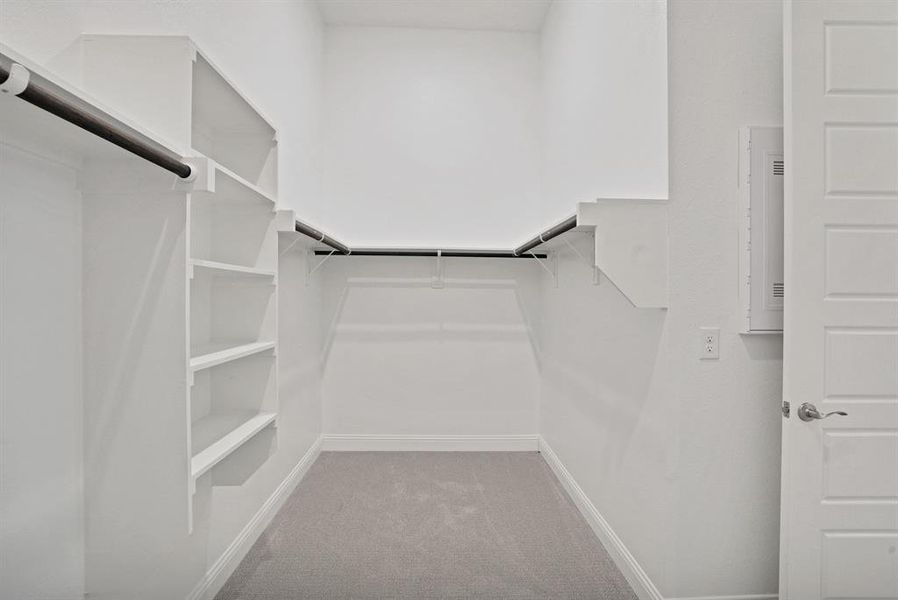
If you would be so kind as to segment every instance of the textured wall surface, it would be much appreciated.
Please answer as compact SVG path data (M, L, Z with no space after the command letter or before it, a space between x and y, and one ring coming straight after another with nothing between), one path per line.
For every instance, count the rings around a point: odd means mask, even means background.
M538 368L531 343L533 310L527 300L534 297L539 266L527 260L444 259L443 288L435 289L431 286L437 260L420 258L333 258L325 274L325 311L333 315L325 320L326 369L324 379L324 432L339 434L484 435L537 434Z
M574 203L614 197L666 198L668 194L667 0L641 0L634 2L583 2L562 0L551 3L541 35L541 112L542 187L538 213L543 224L573 215Z
M677 523L671 568L671 595L774 593L777 589L779 529L779 478L782 376L782 337L741 336L738 291L737 128L746 125L782 125L782 4L777 0L745 3L736 0L716 3L672 2L671 7L670 41L671 81L671 311L669 324L672 383L679 400L677 427L680 439L675 512ZM699 325L720 325L720 362L697 362L695 347ZM735 421L725 415L740 415Z
M782 124L782 11L780 2L671 2L669 7L670 99L670 307L668 311L635 310L607 280L593 288L590 274L569 251L562 251L559 289L544 286L541 340L543 387L539 430L665 596L682 597L773 593L777 590L780 422L782 338L739 336L737 135L739 126ZM720 326L720 361L698 361L700 326ZM589 243L581 240L583 253L590 252Z
M81 599L84 581L84 527L82 409L81 204L76 170L48 162L0 142L0 175L4 188L0 200L0 596L30 600L40 598Z

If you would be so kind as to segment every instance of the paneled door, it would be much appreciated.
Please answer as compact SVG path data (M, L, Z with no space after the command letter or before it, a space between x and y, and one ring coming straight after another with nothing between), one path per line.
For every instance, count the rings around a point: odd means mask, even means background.
M898 0L795 1L785 3L785 253L784 400L789 403L789 416L783 419L783 464L780 600L898 599Z

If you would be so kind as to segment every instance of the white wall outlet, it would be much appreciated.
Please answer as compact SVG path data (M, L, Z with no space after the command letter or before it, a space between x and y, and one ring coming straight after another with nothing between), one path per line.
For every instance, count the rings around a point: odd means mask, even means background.
M700 332L701 336L700 357L701 360L719 360L719 339L720 329L716 327L701 327Z

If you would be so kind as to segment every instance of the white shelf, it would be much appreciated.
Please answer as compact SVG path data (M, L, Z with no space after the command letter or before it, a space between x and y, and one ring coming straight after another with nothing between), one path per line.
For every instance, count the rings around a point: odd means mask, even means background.
M595 247L594 264L627 298L637 308L668 308L668 227L667 202L663 200L643 199L599 199L594 202L578 203L577 220L578 228L593 229L595 233Z
M192 81L195 118L209 123L211 127L231 131L255 133L272 138L276 137L276 131L267 116L262 114L261 110L232 83L225 74L216 67L205 52L196 47L197 53Z
M245 411L210 415L195 422L192 427L192 440L193 452L191 462L191 474L194 479L199 477L223 460L258 433L276 420L276 414L267 412L257 413Z
M197 168L199 184L191 193L190 200L191 214L191 257L195 259L243 266L275 272L277 263L277 238L275 231L276 202L274 197L209 159L195 159L190 163Z
M191 259L191 265L195 268L199 268L211 271L220 274L235 275L239 276L243 275L270 278L274 278L276 274L274 270L254 268L214 261L198 259Z
M220 164L215 163L216 175L220 174L224 176L220 178L216 177L215 186L215 192L218 201L234 199L242 201L246 198L250 198L270 206L273 210L277 202L276 197L258 186L248 181L244 178Z
M190 371L195 372L259 353L275 348L277 342L271 341L240 344L224 342L205 344L196 348L192 354L190 361Z

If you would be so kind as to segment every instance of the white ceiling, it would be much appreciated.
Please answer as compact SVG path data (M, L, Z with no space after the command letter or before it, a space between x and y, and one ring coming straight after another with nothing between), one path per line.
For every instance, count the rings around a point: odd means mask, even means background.
M326 25L339 25L439 28L536 32L540 30L551 0L317 0Z

